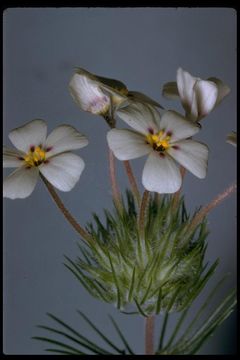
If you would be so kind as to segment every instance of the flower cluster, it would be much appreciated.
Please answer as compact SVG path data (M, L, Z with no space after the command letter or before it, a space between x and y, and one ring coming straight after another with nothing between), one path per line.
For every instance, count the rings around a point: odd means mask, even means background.
M90 222L83 228L65 207L54 188L63 191L70 191L77 183L85 166L83 159L72 152L89 144L87 138L72 126L64 124L57 127L47 136L47 126L44 120L36 119L11 131L8 137L16 149L3 148L3 167L8 168L18 168L3 181L3 196L11 199L25 198L32 193L39 177L43 181L56 204L63 214L85 243L79 245L82 256L73 261L67 257L65 265L92 296L109 303L114 303L120 311L140 314L147 318L147 330L154 314L164 313L164 321L160 339L159 349L156 354L192 353L196 350L195 337L198 347L229 314L235 304L234 294L215 311L201 334L170 347L189 308L213 274L218 264L218 259L211 265L206 264L204 259L207 246L207 237L206 216L209 211L235 190L237 185L232 185L205 207L199 209L191 216L186 210L184 198L180 193L185 169L202 180L206 177L209 151L207 145L195 140L194 137L201 129L199 122L217 106L229 92L229 87L217 78L200 79L179 68L177 72L177 81L168 83L163 86L163 96L180 100L185 114L165 109L157 102L141 92L128 90L127 86L120 81L95 75L78 67L70 80L69 89L74 100L81 109L104 118L109 126L106 138L109 148L109 158L110 176L114 206L111 212L105 209L105 223L101 221L97 214L93 214L94 221ZM124 162L131 187L124 198L119 191L116 178L114 157ZM164 333L168 316L173 311L183 311L166 347L162 347ZM142 174L142 184L145 190L141 195L129 161L147 155ZM93 344L61 321L56 321L76 335L87 349L91 349ZM42 326L47 330L64 336L68 339L76 341L73 337L52 328ZM227 137L227 142L235 146L237 141L236 133L232 132ZM37 337L35 338L61 346L61 342ZM106 337L89 321L95 331L110 344ZM129 127L123 129L118 127L117 118ZM196 320L207 303L204 303L196 316ZM63 349L74 349L63 344ZM73 354L84 354L78 351ZM97 346L95 353L99 354Z
M216 78L202 80L179 68L177 72L177 82L171 82L163 85L163 96L173 98L179 97L185 111L185 116L172 110L164 111L161 105L144 94L137 91L129 91L123 82L95 75L79 67L72 77L69 84L70 93L80 108L91 113L101 115L106 119L112 129L107 134L108 145L119 160L129 160L148 155L142 174L142 183L146 190L162 193L175 193L181 188L182 179L178 164L189 171L200 179L205 178L207 170L208 149L206 145L191 139L199 130L198 121L208 114L230 92L229 87ZM33 120L27 124L12 131L8 136L17 149L13 151L5 148L3 152L4 161L3 166L19 168L4 181L4 196L14 199L27 197L32 193L39 173L58 189L64 191L68 191L72 189L78 180L84 167L83 159L69 152L87 145L87 139L71 126L67 125L58 126L46 139L46 123L42 120ZM115 116L121 119L132 129L120 129L115 127L116 123ZM229 136L227 141L233 143L233 137Z

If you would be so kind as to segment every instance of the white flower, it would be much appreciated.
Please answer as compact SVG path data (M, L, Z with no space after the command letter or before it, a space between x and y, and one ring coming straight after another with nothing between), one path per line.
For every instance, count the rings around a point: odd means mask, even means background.
M88 140L74 128L68 125L61 125L56 128L47 136L47 126L44 120L37 119L11 131L9 137L11 141L17 150L11 150L3 147L3 167L8 168L17 167L17 169L6 178L3 183L3 196L12 199L21 198L25 198L31 194L35 187L40 172L53 186L62 191L70 191L76 184L85 166L84 161L77 155L69 151L84 147L88 144Z
M217 78L211 77L206 80L201 79L193 76L189 73L180 68L177 71L177 82L172 82L166 83L163 87L163 96L168 98L175 99L180 97L181 102L186 112L186 117L190 120L196 122L200 120L212 111L223 99L230 91L230 88Z
M129 102L137 100L137 101L150 103L155 106L161 106L156 102L144 94L134 91L128 91L126 85L119 81L95 75L81 68L78 68L70 80L69 87L70 93L77 104L82 110L107 117L112 117L114 111L119 107L123 105L127 105Z
M236 147L237 145L237 133L233 131L227 135L227 137L226 142Z
M128 160L137 158L144 155L148 155L143 171L142 178L142 183L147 190L162 193L174 193L180 188L182 180L176 161L199 178L204 178L206 174L208 154L208 150L207 146L201 143L187 138L191 137L199 131L199 127L193 123L188 121L179 114L173 111L166 111L161 117L157 110L153 107L139 103L135 103L117 111L118 116L134 129L113 129L108 132L107 137L108 143L115 156L120 160Z

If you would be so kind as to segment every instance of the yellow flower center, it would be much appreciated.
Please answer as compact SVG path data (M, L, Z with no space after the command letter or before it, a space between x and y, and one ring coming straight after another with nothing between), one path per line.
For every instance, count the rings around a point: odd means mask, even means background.
M29 151L24 158L24 160L27 166L30 167L36 167L40 165L44 162L46 161L46 151L42 149L41 145L36 147L32 146L31 147Z
M151 132L149 129L149 134L146 136L147 140L146 140L148 144L150 144L153 148L154 150L158 151L163 152L170 147L169 140L170 142L171 137L171 133L167 133L167 134L162 130L161 130L157 133L154 134L152 130Z

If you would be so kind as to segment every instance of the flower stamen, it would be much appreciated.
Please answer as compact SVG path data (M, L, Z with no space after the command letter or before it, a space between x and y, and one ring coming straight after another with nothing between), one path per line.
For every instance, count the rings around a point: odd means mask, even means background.
M46 151L41 148L41 146L36 146L38 147L31 146L29 151L24 158L25 164L26 162L27 167L32 167L41 165L42 163L46 161Z
M170 147L169 140L170 142L171 136L171 132L165 133L164 130L160 130L159 132L155 133L155 134L149 131L150 133L145 137L147 138L146 142L152 146L154 150L161 152L163 152Z

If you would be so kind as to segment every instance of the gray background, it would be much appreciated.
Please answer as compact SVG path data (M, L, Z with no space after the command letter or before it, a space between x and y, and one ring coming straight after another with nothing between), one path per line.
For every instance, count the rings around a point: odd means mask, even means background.
M111 193L108 175L106 136L107 126L101 118L82 111L75 105L68 91L68 83L76 65L100 75L119 79L126 83L129 89L143 91L167 108L181 109L177 102L167 101L161 97L161 88L165 82L175 80L176 70L180 66L197 76L204 78L216 75L230 86L231 92L224 102L202 121L203 129L196 137L210 146L208 177L201 181L189 173L185 177L184 190L187 205L190 210L205 204L236 178L236 150L230 145L225 143L226 134L236 129L236 11L230 8L41 8L9 8L4 13L4 145L10 145L7 135L10 130L35 118L44 118L48 123L49 131L61 123L71 124L88 137L91 145L78 152L86 162L86 168L74 190L69 193L61 193L62 200L82 225L91 219L91 213L95 211L102 215L102 207L111 208ZM143 353L143 319L119 314L113 305L105 304L92 298L63 265L63 253L74 259L78 254L76 232L64 221L40 180L33 194L25 200L4 200L4 354L44 354L45 344L30 339L34 335L47 335L35 327L36 324L52 324L45 314L50 311L86 334L90 333L74 310L81 309L107 333L116 339L106 315L113 314L138 354ZM209 244L206 259L211 262L220 256L221 262L213 281L208 287L208 291L224 273L231 273L219 297L219 301L229 288L236 284L236 199L235 194L209 215ZM201 350L200 354L233 354L236 350L236 317L232 315ZM128 184L121 162L117 166L119 184L123 190ZM144 162L144 158L131 162L139 181Z

